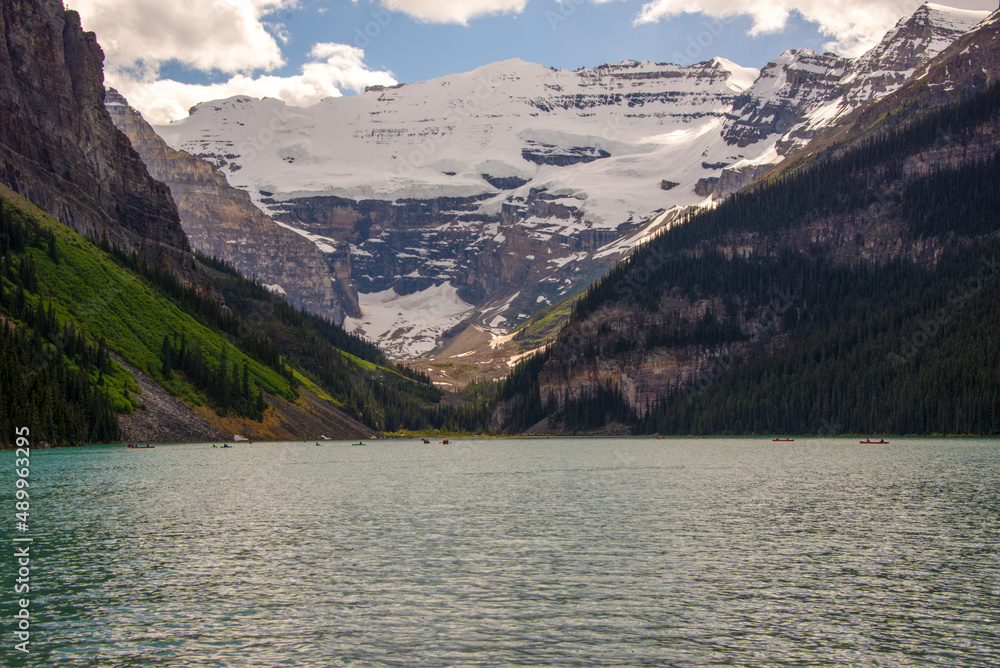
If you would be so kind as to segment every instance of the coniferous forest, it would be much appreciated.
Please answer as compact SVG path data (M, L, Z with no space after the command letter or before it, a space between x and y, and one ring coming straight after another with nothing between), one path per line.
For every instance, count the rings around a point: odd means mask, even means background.
M17 427L29 427L31 431L54 443L100 442L117 439L119 434L115 403L105 387L117 380L112 374L112 365L105 342L92 340L69 323L60 325L51 303L28 297L40 289L36 260L25 250L33 248L54 262L59 262L55 235L35 225L27 224L4 205L0 211L0 310L0 404L6 408L0 412L0 444L6 445Z
M570 431L585 431L616 423L630 426L635 433L687 434L852 433L1000 435L1000 155L992 138L1000 121L1000 86L995 85L968 100L931 112L914 122L870 138L774 180L735 195L639 248L578 300L568 329L544 354L519 366L507 383L508 430L518 432L538 423ZM557 380L613 359L628 359L665 349L706 359L697 373L642 404L629 403L617 383L600 384L583 393L572 393ZM712 303L702 318L682 323L656 317L664 294L679 300ZM732 255L733 239L755 246L752 254ZM830 229L819 241L804 239L800 229ZM610 323L601 313L625 308L630 316ZM925 156L947 156L934 162Z

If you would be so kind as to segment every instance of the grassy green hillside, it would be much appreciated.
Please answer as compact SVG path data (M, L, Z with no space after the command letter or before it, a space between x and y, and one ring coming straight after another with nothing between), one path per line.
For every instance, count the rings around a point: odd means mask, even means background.
M546 307L517 327L513 340L517 345L519 350L523 352L534 350L551 342L555 339L561 328L570 318L574 304L584 290L582 289L573 292L557 302Z
M44 343L43 354L34 356L20 372L23 377L38 375L48 365L64 361L72 367L77 366L67 348L68 332L100 348L113 351L125 361L163 384L166 389L193 405L211 404L204 388L195 387L180 374L165 375L161 353L164 336L183 337L192 350L200 350L204 364L218 374L225 356L227 374L246 368L249 387L292 400L297 396L294 383L284 374L247 354L220 332L209 327L168 299L150 282L123 268L107 253L10 192L2 190L2 234L4 241L2 268L2 313L10 325ZM99 393L104 395L117 414L141 409L138 388L131 374L118 364L110 361L104 370L96 370L91 381ZM39 436L62 440L54 434L43 434ZM76 440L85 441L88 435L79 434ZM42 310L44 318L32 315Z
M0 362L6 382L0 392L2 444L9 440L13 426L29 425L38 438L56 444L111 440L119 435L110 417L144 409L133 375L113 360L113 355L142 372L190 406L205 406L219 415L234 415L259 420L268 395L295 403L303 386L378 431L432 429L449 420L449 409L437 408L442 395L416 373L390 363L377 347L322 319L303 313L215 260L201 258L198 285L183 284L172 274L139 258L78 235L10 190L0 189L0 277L0 315L3 319L4 347ZM71 374L75 389L66 389Z

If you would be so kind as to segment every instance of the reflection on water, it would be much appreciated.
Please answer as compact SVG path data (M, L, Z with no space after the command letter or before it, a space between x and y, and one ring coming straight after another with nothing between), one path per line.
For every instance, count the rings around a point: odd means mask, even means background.
M1000 440L894 440L890 446L859 446L856 440L577 440L488 439L424 445L419 440L375 442L362 449L346 443L241 445L226 451L203 445L164 446L142 451L103 447L32 453L32 532L34 539L32 666L411 666L582 665L665 666L997 666L1000 659ZM13 508L13 453L4 452L0 494L5 508ZM4 601L9 603L13 571L4 557Z

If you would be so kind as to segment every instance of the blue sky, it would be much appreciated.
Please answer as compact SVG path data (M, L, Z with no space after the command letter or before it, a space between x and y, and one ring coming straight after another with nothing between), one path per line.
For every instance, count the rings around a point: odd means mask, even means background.
M469 70L495 61L516 58L558 68L574 69L629 59L688 64L720 55L744 66L761 67L788 48L803 48L857 55L920 5L919 0L746 0L738 5L728 0L66 0L67 6L80 11L85 28L95 31L106 53L106 78L152 121L161 123L183 116L193 103L239 94L278 97L291 104L308 105L330 95L355 94L371 84L409 83ZM950 5L974 9L995 9L994 0L951 0Z
M727 23L698 14L681 15L667 21L650 24L632 25L641 3L626 2L565 4L563 10L556 2L529 2L522 13L487 16L469 21L467 25L425 23L399 12L391 12L371 3L322 2L298 12L288 11L279 16L294 38L285 48L291 58L303 58L312 43L331 41L364 47L366 54L365 62L373 69L390 70L401 83L424 80L514 57L556 68L576 69L629 59L676 63L678 55L689 62L688 50L700 60L719 55L742 65L760 67L787 48L804 47L819 49L830 39L819 34L816 25L807 23L796 14L782 33L752 37L748 35L753 20L745 16L727 19ZM315 11L323 6L330 8L324 15Z

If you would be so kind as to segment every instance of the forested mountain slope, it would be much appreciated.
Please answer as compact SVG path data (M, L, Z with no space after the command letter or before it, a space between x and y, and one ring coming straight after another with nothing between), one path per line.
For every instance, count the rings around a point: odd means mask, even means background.
M1000 89L995 84L961 101L905 120L902 103L894 129L841 148L834 144L808 168L801 168L731 199L656 238L598 282L578 304L571 322L545 356L527 362L508 381L493 423L515 432L522 429L584 431L618 422L644 433L818 433L849 432L994 434L1000 432L1000 288L996 279L1000 268L1000 191ZM992 63L991 38L978 53Z

